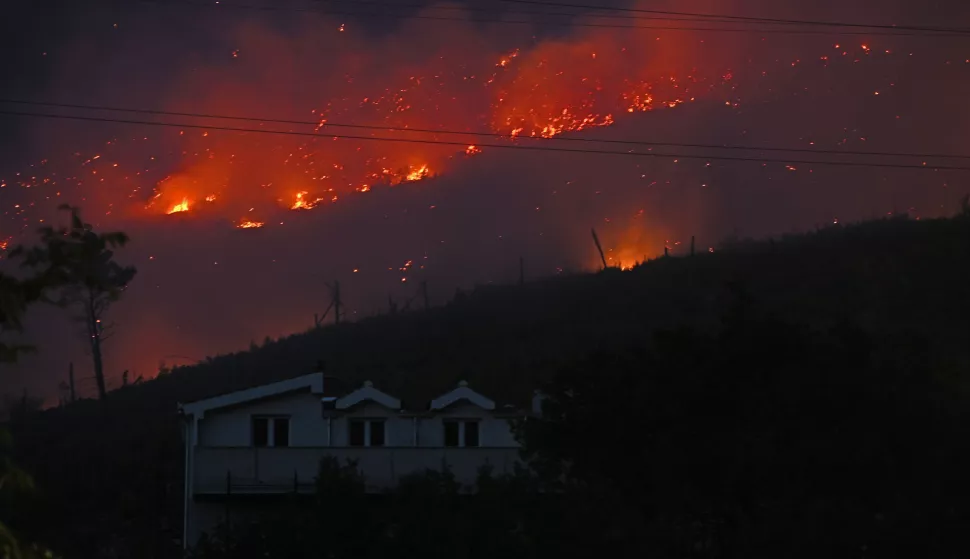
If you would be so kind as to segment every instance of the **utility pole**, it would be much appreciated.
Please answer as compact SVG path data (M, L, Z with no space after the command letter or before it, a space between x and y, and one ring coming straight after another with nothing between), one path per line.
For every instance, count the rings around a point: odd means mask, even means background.
M69 377L70 399L71 402L75 402L76 400L75 382L73 362L69 362Z
M423 301L425 311L428 311L430 307L427 288L427 280L422 280L420 284L420 290Z
M598 237L594 229L591 228L591 232L594 243L601 257L602 262L604 271L608 267L606 259Z
M519 261L519 285L523 285L525 280L524 263L524 258L520 256Z
M690 253L691 257L695 255L695 236L692 235L691 238Z
M341 317L341 310L342 302L340 296L340 286L339 281L335 281L333 287L328 283L324 282L324 285L331 291L332 297L330 303L327 308L322 314L314 313L314 327L318 328L321 327L324 320L332 309L335 313L335 324L339 324Z
M338 280L334 282L333 296L333 300L335 315L335 324L339 325L341 318L341 306L342 304L340 292L340 285Z

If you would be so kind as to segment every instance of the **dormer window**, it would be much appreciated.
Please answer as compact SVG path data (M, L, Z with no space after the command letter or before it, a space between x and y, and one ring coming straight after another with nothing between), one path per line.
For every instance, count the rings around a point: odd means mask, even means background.
M289 417L285 416L252 416L252 435L251 439L253 447L285 447L289 446Z
M349 445L357 447L380 447L385 445L385 419L352 419L349 423Z
M444 428L444 446L449 447L480 447L479 426L479 420L444 420L443 424Z

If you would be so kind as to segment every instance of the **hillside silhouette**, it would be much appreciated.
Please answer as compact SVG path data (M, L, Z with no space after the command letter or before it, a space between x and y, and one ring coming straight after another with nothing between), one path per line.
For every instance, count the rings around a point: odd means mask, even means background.
M105 401L83 400L59 409L14 416L11 422L20 464L34 475L42 495L23 509L14 526L39 541L81 557L114 540L132 556L161 557L176 549L181 527L183 461L176 404L311 372L322 363L328 376L348 387L368 379L412 408L423 407L437 392L462 380L499 402L522 403L566 365L594 354L607 354L643 344L659 329L683 326L715 329L726 312L743 299L768 316L820 329L848 321L891 348L893 340L926 339L933 356L963 369L970 360L969 298L964 291L970 283L970 212L952 218L912 220L904 216L757 241L732 241L711 253L654 259L625 272L610 268L599 273L562 276L518 285L488 287L458 294L447 305L314 329L239 352L207 359L204 363L166 370L155 379L116 390Z

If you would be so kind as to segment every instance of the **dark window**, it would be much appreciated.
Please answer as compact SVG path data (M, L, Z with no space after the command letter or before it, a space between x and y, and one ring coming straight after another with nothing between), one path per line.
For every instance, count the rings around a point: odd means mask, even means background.
M466 421L464 424L464 447L479 447L479 423L476 421Z
M370 446L384 446L385 442L385 426L384 421L374 420L370 422Z
M444 424L444 446L449 447L455 447L459 446L459 423L454 421L446 421Z
M252 420L252 440L253 446L260 447L268 446L268 418L262 417L254 417Z
M289 446L289 418L281 417L273 418L273 447L285 447Z
M350 422L349 437L349 446L364 446L365 436L365 421L354 420Z

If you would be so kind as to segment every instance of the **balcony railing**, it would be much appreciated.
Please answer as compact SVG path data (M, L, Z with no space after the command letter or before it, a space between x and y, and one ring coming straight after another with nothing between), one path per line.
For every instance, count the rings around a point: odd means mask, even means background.
M357 447L296 447L274 448L224 447L196 447L194 452L193 485L195 494L227 494L280 493L294 491L311 492L321 459L333 456L342 464L348 460L355 461L369 491L378 491L395 486L402 476L429 470L442 471L446 466L461 485L473 485L482 466L489 465L495 475L512 472L519 461L519 448L511 448Z

